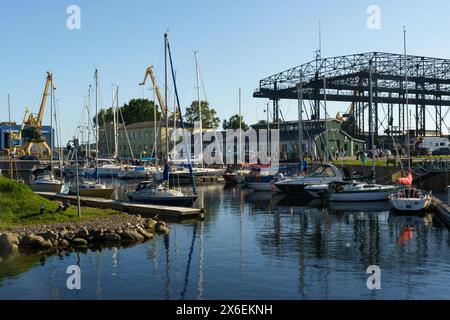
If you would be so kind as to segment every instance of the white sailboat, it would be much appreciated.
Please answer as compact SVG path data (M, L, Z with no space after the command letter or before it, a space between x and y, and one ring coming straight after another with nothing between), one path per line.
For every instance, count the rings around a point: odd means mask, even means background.
M178 206L192 206L197 199L194 176L192 170L192 165L189 153L187 156L188 163L190 170L192 186L194 195L186 195L180 191L169 187L169 167L168 163L169 151L169 142L168 133L165 136L165 156L164 163L163 182L160 184L155 184L155 182L145 182L140 184L135 191L126 194L130 201L134 201L153 204L158 204ZM180 106L176 84L167 34L164 35L165 57L165 102L163 100L153 74L152 67L149 67L146 72L143 85L148 76L150 76L161 107L165 117L166 123L166 127L168 130L168 120L169 118L167 106L167 56L169 53L170 62L174 84L174 88L178 109ZM188 150L186 140L183 120L180 109L180 120L184 137L185 149Z
M394 209L401 212L413 213L425 210L432 204L432 198L431 191L427 192L411 187L413 179L411 168L411 158L410 145L409 126L407 132L408 168L408 177L396 179L398 183L407 186L389 196L389 202ZM406 85L405 93L407 117L409 117L408 80L407 68L405 68L405 87ZM404 50L405 64L407 60L406 45L406 29L404 29ZM409 118L406 122L409 124Z

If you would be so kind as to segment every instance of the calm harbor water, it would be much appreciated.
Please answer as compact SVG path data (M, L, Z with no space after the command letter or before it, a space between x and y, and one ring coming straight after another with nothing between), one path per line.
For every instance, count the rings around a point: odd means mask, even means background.
M186 221L182 223L170 223L170 235L158 237L148 242L127 248L105 248L101 250L46 257L23 254L0 262L0 299L273 299L450 299L450 244L448 231L435 219L420 217L405 217L390 213L386 204L357 205L353 204L323 207L318 202L302 203L299 199L285 198L267 193L256 193L218 185L200 187L200 205L204 205L207 213L205 221ZM71 265L79 265L81 269L81 290L71 291L66 288L66 268ZM381 269L381 290L367 290L366 268L370 265L379 265ZM121 185L122 192L131 186Z

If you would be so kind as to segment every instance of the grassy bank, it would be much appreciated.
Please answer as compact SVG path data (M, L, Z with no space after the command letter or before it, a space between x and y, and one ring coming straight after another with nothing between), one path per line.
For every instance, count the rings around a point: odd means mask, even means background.
M62 222L80 221L77 217L77 209L74 205L64 212L57 212L59 204L55 202L45 199L34 194L28 186L12 181L4 177L0 177L0 228L8 228L20 225L50 224ZM110 215L121 214L118 211L93 208L82 208L82 220L87 220L99 217L105 217ZM45 208L44 214L40 214L41 206Z

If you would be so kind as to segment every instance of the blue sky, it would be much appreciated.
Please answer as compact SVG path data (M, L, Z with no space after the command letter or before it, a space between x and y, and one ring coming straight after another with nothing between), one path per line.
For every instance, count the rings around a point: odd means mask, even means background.
M265 118L263 111L266 101L251 97L261 78L311 60L318 45L318 21L322 26L322 53L324 57L371 51L403 52L402 26L406 24L408 31L408 53L413 54L449 58L450 44L448 40L450 2L442 0L427 1L335 0L304 1L230 0L224 1L202 0L180 1L144 0L115 1L93 0L49 1L7 1L0 3L0 36L2 47L0 64L3 75L0 79L0 120L7 121L7 93L12 94L13 119L20 122L26 105L37 111L47 70L53 70L61 112L63 140L69 139L75 131L89 84L93 83L94 68L100 69L101 107L108 107L111 103L111 83L119 84L121 104L133 98L147 97L152 93L137 86L142 80L146 67L153 63L162 87L163 47L163 33L168 30L177 74L182 108L186 108L196 97L195 80L194 50L199 50L199 61L208 99L222 120L238 112L238 86L243 89L243 112L246 122L252 123ZM73 3L81 8L81 30L67 30L66 25L67 16L66 8ZM381 30L369 30L366 25L368 5L379 5L381 12ZM296 101L281 101L281 106L286 119L296 119ZM331 113L348 107L335 105ZM45 122L49 122L48 111Z

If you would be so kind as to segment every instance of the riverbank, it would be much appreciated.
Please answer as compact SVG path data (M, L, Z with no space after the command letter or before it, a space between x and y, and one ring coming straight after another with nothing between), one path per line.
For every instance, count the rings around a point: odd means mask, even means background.
M81 220L77 215L77 209L73 206L68 207L60 203L48 200L33 193L29 187L6 178L0 177L0 240L0 255L15 253L22 249L48 250L75 247L85 247L95 243L108 242L138 242L153 238L158 233L167 234L169 230L166 223L150 219L145 219L138 215L134 216L110 209L82 208Z

